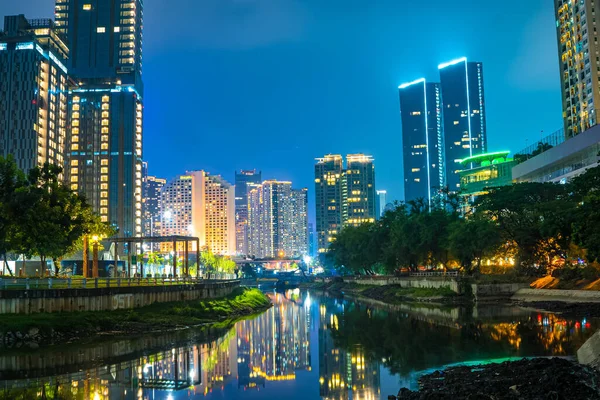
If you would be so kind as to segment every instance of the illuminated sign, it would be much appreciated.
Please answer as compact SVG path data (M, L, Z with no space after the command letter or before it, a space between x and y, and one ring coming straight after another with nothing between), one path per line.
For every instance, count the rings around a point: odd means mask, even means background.
M33 49L34 47L34 46L33 42L28 42L26 43L18 43L16 46L16 50L24 50Z

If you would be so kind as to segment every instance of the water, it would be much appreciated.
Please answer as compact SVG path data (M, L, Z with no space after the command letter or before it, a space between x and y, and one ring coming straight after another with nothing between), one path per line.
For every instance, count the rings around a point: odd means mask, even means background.
M233 328L191 329L136 338L103 340L85 344L56 346L40 350L4 349L0 352L0 399L104 399L274 399L296 400L325 399L373 400L386 398L403 386L416 388L418 376L449 364L496 361L527 356L573 356L577 350L600 326L600 321L595 319L573 320L508 306L481 306L477 308L418 306L382 306L318 296L297 290L279 294L270 292L275 307L254 318L238 322Z

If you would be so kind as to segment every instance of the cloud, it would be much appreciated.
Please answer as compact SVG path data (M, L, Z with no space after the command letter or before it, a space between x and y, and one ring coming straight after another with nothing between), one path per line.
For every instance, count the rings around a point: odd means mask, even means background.
M555 89L557 84L557 79L559 75L556 34L554 22L553 7L545 7L543 11L537 14L533 15L532 19L523 28L522 34L518 44L519 48L516 58L509 71L509 77L515 86L519 86L526 89L539 90Z
M152 39L166 45L176 35L178 40L184 39L186 43L195 47L223 49L248 49L297 40L304 36L307 12L298 0L156 0L145 2L145 18L146 32L152 35ZM150 31L150 26L156 24L172 27L167 30Z

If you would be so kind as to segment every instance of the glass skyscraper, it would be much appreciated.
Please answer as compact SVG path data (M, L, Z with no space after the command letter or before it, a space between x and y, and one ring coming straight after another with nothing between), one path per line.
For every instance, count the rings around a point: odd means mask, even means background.
M442 108L441 90L440 84L427 82L423 79L399 85L400 108L402 123L404 182L405 202L422 198L430 204L438 192L444 185L443 149Z
M111 223L119 229L118 236L125 237L142 235L142 151L143 115L142 52L143 2L139 0L57 0L55 11L57 28L67 37L71 51L68 66L76 85L70 92L69 111L70 131L67 143L67 179L73 190L78 190L84 194L104 221Z
M446 184L451 192L460 189L459 170L463 169L459 161L468 157L478 154L487 153L486 121L482 62L470 62L464 57L439 65L441 90L443 101L443 129L445 152L445 174Z
M242 170L235 173L235 207L236 229L236 250L238 254L247 255L249 254L248 237L248 193L253 186L258 185L262 182L262 175L260 171L252 170Z

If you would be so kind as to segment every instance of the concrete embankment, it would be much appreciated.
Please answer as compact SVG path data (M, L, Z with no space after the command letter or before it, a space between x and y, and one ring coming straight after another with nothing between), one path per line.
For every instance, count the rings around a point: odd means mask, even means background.
M0 314L27 314L60 312L109 311L139 308L158 303L199 300L217 298L227 296L240 286L240 280L166 286L144 286L74 289L8 290L0 291Z
M600 291L584 290L569 290L547 289L531 289L525 288L517 291L511 298L510 300L526 302L554 302L577 303L600 303Z

